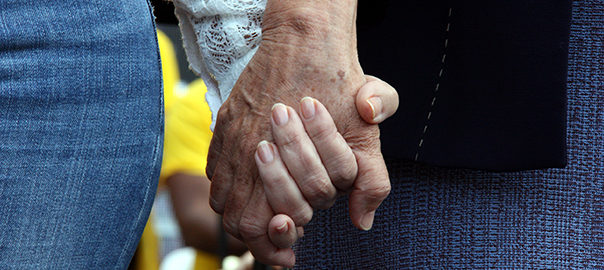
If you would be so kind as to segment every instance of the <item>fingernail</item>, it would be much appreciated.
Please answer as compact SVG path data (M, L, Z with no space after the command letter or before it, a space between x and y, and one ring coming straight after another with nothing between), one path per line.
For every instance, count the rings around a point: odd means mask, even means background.
M273 121L279 126L286 124L288 122L289 118L287 109L285 105L281 103L276 103L272 108L272 113Z
M304 97L301 101L301 109L303 117L307 120L309 120L314 117L316 109L314 99L310 97Z
M263 140L258 145L258 154L261 161L266 164L272 162L274 158L273 152L271 147L268 142Z
M375 212L375 210L364 215L361 220L360 225L363 230L367 231L371 229L373 224Z
M287 222L285 222L280 226L275 229L280 233L285 233L287 231L288 227Z
M370 107L371 107L372 113L372 119L375 121L381 113L382 106L382 102L381 98L377 97L372 97L366 100ZM379 110L379 111L376 110L380 109Z

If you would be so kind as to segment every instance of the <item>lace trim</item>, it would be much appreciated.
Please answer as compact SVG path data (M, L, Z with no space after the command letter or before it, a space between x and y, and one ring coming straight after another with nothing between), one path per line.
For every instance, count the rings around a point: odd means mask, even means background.
M174 0L176 8L176 14L180 22L180 26L183 37L183 42L189 63L192 70L202 77L208 87L206 98L212 111L213 118L212 129L219 109L222 104L228 97L239 76L255 53L262 37L261 24L264 11L266 4L266 0Z

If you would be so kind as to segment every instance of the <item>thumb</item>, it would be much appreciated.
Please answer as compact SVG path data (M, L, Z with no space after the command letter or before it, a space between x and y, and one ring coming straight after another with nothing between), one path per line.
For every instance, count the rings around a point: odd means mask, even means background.
M399 104L399 97L397 91L387 83L373 76L365 75L366 83L358 90L356 98L356 106L361 118L370 124L379 124L396 112Z
M283 248L284 249L292 247L297 239L301 236L299 231L302 230L302 227L296 228L293 220L289 216L282 214L278 214L271 219L268 226L268 230L269 238L273 244L279 248Z
M380 152L378 151L372 153L364 152L359 152L355 153L357 157L358 167L358 175L355 181L354 186L349 199L349 206L351 219L354 225L360 229L365 230L371 229L373 223L375 212L381 203L388 195L391 189L388 173L384 160Z

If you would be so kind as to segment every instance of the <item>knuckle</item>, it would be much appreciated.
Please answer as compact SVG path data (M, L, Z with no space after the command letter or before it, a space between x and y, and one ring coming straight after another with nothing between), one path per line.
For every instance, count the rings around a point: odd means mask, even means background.
M210 200L210 206L215 212L219 214L223 214L224 210L224 208L215 198L211 197Z
M377 125L372 125L366 127L362 129L352 129L341 134L350 147L356 150L365 151L371 153L379 152L381 148L380 139L380 131Z
M238 238L240 238L240 234L238 226L238 223L232 220L225 216L222 223L223 223L223 227L226 232Z
M329 175L333 182L338 188L343 189L348 189L357 176L358 168L355 157L351 150L349 150L339 154L334 158L328 162L327 166Z
M207 166L205 170L206 175L208 179L208 180L212 181L213 177L214 170L212 170L214 169L210 167L212 166Z
M277 143L279 147L287 148L289 149L294 148L300 145L302 141L302 139L305 134L306 133L297 132L293 130L286 130L282 135L277 138Z
M307 190L305 196L313 207L323 209L331 207L331 202L335 197L335 188L327 181L321 179L321 178L317 178L311 181L308 181Z
M215 170L216 167L219 162L219 158L222 150L215 138L213 138L208 151L207 161L207 165L205 169L207 175L209 179L211 179Z
M289 179L285 177L287 176L283 175L279 175L270 173L261 173L261 179L265 192L278 192L283 191L285 187L289 185L288 181L292 181ZM284 174L286 173L288 172L284 172Z
M211 142L208 152L208 161L209 163L216 162L218 159L221 153L222 148L221 150L220 148L217 144L216 142Z
M228 106L224 106L218 111L217 118L217 125L222 123L222 121L228 120L229 112Z
M324 173L324 169L320 162L320 157L314 148L312 149L308 147L304 147L298 150L297 153L300 164L305 170L305 174L303 178L304 181L310 181L308 182L317 181L321 181L323 177Z
M253 255L254 259L265 264L272 265L279 263L273 258L272 259L271 253L270 255L269 251L261 249L250 249L251 254Z
M297 227L304 226L310 222L312 218L313 214L312 208L311 210L310 207L303 207L303 208L297 211L296 211L294 215L292 215L292 219Z
M377 201L381 201L385 199L390 193L391 189L391 186L389 182L386 182L382 183L376 184L366 189L365 189L364 193L369 199Z
M240 221L238 229L241 236L245 239L253 239L257 238L262 235L266 234L267 229L262 227L262 225L258 223L257 219L251 217L245 216L243 216Z
M319 209L325 210L331 208L334 204L336 200L336 199L334 196L333 198L325 200L320 204L316 206Z
M315 127L310 130L312 131L308 133L312 141L317 142L333 142L336 138L338 133L334 125L330 125L326 123L321 122Z
M339 168L339 177L345 182L353 182L356 177L357 173L357 167L355 159L351 162L344 162Z
M258 168L260 177L263 184L266 190L273 190L283 186L284 182L282 178L278 174L274 172L275 168L271 167L261 164Z

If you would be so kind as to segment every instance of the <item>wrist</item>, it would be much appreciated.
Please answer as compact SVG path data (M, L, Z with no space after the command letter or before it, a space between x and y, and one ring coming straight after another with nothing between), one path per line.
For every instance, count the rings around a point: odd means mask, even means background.
M321 6L303 6L289 3L299 3L299 1L269 1L263 19L261 44L239 80L249 82L246 87L238 90L246 92L245 96L251 97L253 89L263 89L270 92L273 88L281 91L270 94L284 103L291 105L296 104L303 96L313 96L325 103L328 108L353 99L343 97L354 97L365 80L358 61L356 46L355 14L356 1L324 1ZM260 100L255 100L254 104L261 108L270 108L270 104L265 104ZM343 2L353 2L344 6ZM339 7L339 11L332 11ZM310 2L314 0L303 0Z
M278 65L284 70L283 64L289 64L298 69L302 67L307 70L314 69L323 70L322 66L335 66L329 63L337 63L337 70L329 73L336 74L341 70L360 69L357 56L355 18L356 20L356 0L332 0L328 1L308 0L292 0L288 1L274 0L268 0L262 24L262 40L257 54L265 54L282 65Z
M338 40L340 43L353 42L356 48L356 32L355 25L357 0L342 0L324 1L302 0L280 1L282 0L268 0L262 23L263 40L266 39L280 42L292 39L301 39L310 43L331 39Z

